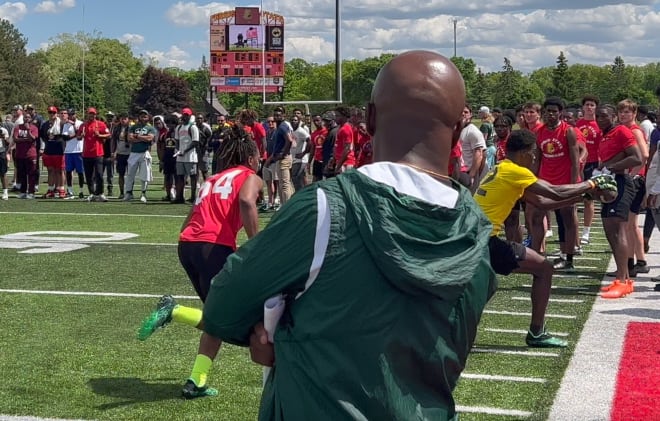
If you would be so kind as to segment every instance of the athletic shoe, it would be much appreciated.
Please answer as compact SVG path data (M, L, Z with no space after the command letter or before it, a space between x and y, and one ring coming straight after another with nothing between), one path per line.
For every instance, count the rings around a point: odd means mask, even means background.
M568 346L567 342L551 335L547 331L544 326L543 331L537 335L533 335L531 331L528 331L526 338L526 343L529 347L540 348L564 348Z
M523 244L526 247L531 247L532 241L532 240L531 236L527 236L523 241L522 245Z
M123 193L121 194L117 197L118 200L122 200L124 199L124 195Z
M45 199L50 199L55 197L55 195L54 191L50 190L49 190L41 197Z
M149 337L158 329L163 327L170 323L172 319L172 312L176 304L175 300L169 295L161 297L157 305L157 309L150 314L143 322L138 333L138 339L142 341L146 340Z
M547 230L545 234L545 238L548 238L553 236L553 231L551 230Z
M580 241L581 245L586 245L590 244L589 234L583 234Z
M183 199L174 199L170 202L173 204L184 204L185 202L185 200Z
M570 263L565 259L561 258L554 260L553 268L557 270L561 270L565 272L575 272L575 268L572 262Z
M81 191L78 196L79 198L80 199L84 199L85 197L83 192Z
M182 396L186 399L192 399L201 397L212 396L217 396L218 392L216 389L205 386L200 387L196 386L194 382L189 378L184 385L182 391Z
M636 274L641 273L649 273L650 269L647 265L646 263L640 264L638 261L634 266L634 271Z
M140 201L143 203L147 203L147 199L145 195L143 193L140 198Z
M162 201L169 202L173 199L169 196L164 196L161 200Z
M108 201L107 197L103 194L102 193L99 197L99 200L102 202L106 202Z
M659 292L660 292L660 283L657 283L654 288L654 291Z
M70 191L66 193L66 195L65 199L70 200L70 199L74 199L75 197L74 193Z
M576 246L574 250L574 254L580 256L582 256L584 252L581 246Z
M19 199L27 199L27 194L25 193L21 193L17 196L18 198Z
M90 195L85 199L89 202L93 202L96 201L96 197L94 195Z
M61 199L63 199L67 198L67 194L65 190L62 189L58 191L58 197Z
M132 193L126 193L124 196L123 201L132 201L133 199L134 198Z
M35 199L35 195L34 194L28 193L25 198L29 200Z
M9 196L8 197L8 193L3 193L1 199L4 200L8 200Z
M612 283L614 284L606 291L601 294L601 298L611 299L622 298L628 295L634 291L634 281L629 280L625 282Z

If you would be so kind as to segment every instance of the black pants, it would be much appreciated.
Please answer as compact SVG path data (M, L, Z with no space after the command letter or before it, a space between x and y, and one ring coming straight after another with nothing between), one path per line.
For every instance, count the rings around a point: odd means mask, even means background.
M99 157L95 158L83 158L83 165L89 193L93 195L99 195L103 194L103 157Z
M233 248L226 246L203 242L188 242L180 241L178 244L178 254L180 262L187 274L195 290L202 301L205 302L207 296L210 288L212 279L218 274L223 267L228 257L233 253Z
M108 189L108 193L110 193L113 187L114 167L114 161L110 158L103 158L103 170L106 174L106 180Z

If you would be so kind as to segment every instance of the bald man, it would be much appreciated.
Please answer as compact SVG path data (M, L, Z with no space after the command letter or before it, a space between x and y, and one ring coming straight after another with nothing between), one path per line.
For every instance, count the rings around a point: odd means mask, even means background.
M204 331L230 343L250 347L253 361L273 367L264 385L259 420L371 419L375 420L408 419L450 420L457 417L452 393L473 344L482 310L497 287L488 256L490 224L466 190L446 176L450 151L458 139L465 96L464 81L450 60L434 53L415 51L397 56L380 70L368 108L367 128L373 137L374 163L344 173L299 192L276 214L264 231L239 249L214 279L204 309ZM274 344L270 343L263 324L265 300L282 293L286 308L274 330Z

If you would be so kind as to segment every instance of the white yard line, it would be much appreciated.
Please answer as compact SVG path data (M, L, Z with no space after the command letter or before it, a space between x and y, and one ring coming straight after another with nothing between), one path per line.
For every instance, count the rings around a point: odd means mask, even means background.
M505 376L499 375L476 374L474 373L461 373L461 379L463 379L493 381L521 382L526 383L546 383L548 380L542 378L528 377Z
M517 410L496 408L484 407L473 407L457 405L456 408L457 412L462 413L475 413L491 415L511 416L516 417L529 417L533 415L532 412Z
M559 356L559 353L552 352L530 351L520 351L500 349L486 348L473 347L471 351L473 353L487 353L509 355L525 356L534 357L548 357L553 358Z
M14 211L8 212L3 210L0 214L4 214L15 215L19 214L24 215L49 215L72 216L110 216L133 217L163 218L175 218L182 219L186 217L185 215L170 215L148 214L130 214L108 213L87 213L65 212L36 212Z
M489 314L503 315L518 316L531 317L531 313L521 312L502 311L492 310L483 310L485 311L482 313ZM553 314L546 314L545 317L547 318L570 319L576 319L576 316L569 315Z
M528 331L527 330L517 329L509 329L489 328L485 328L484 330L488 332L498 333L515 334L520 334L524 335L528 333ZM567 337L569 334L565 332L554 332L553 330L552 335L554 336L563 337Z
M586 287L564 286L559 286L555 285L550 288L552 289L557 289L576 290L586 290L590 289ZM527 288L531 288L533 286L531 285L523 285L523 287ZM555 277L558 275L554 275ZM588 277L586 278L590 278L592 277Z
M584 303L584 300L576 299L567 299L551 298L550 297L549 302L560 303L575 304ZM531 301L531 297L511 297L512 300L521 301Z
M0 289L0 293L32 294L45 295L81 296L115 297L138 298L159 298L163 295L151 294L125 293L103 292L72 291L41 290L10 289L9 289ZM178 295L172 296L177 299L184 299L197 300L200 298L196 296Z

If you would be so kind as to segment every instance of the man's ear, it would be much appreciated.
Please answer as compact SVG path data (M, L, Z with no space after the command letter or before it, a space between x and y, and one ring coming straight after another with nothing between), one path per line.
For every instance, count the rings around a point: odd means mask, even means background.
M456 124L453 131L452 136L452 149L455 147L460 137L463 127L463 121L459 120Z
M375 104L371 102L367 104L366 111L366 124L367 132L373 137L376 132L376 111Z

